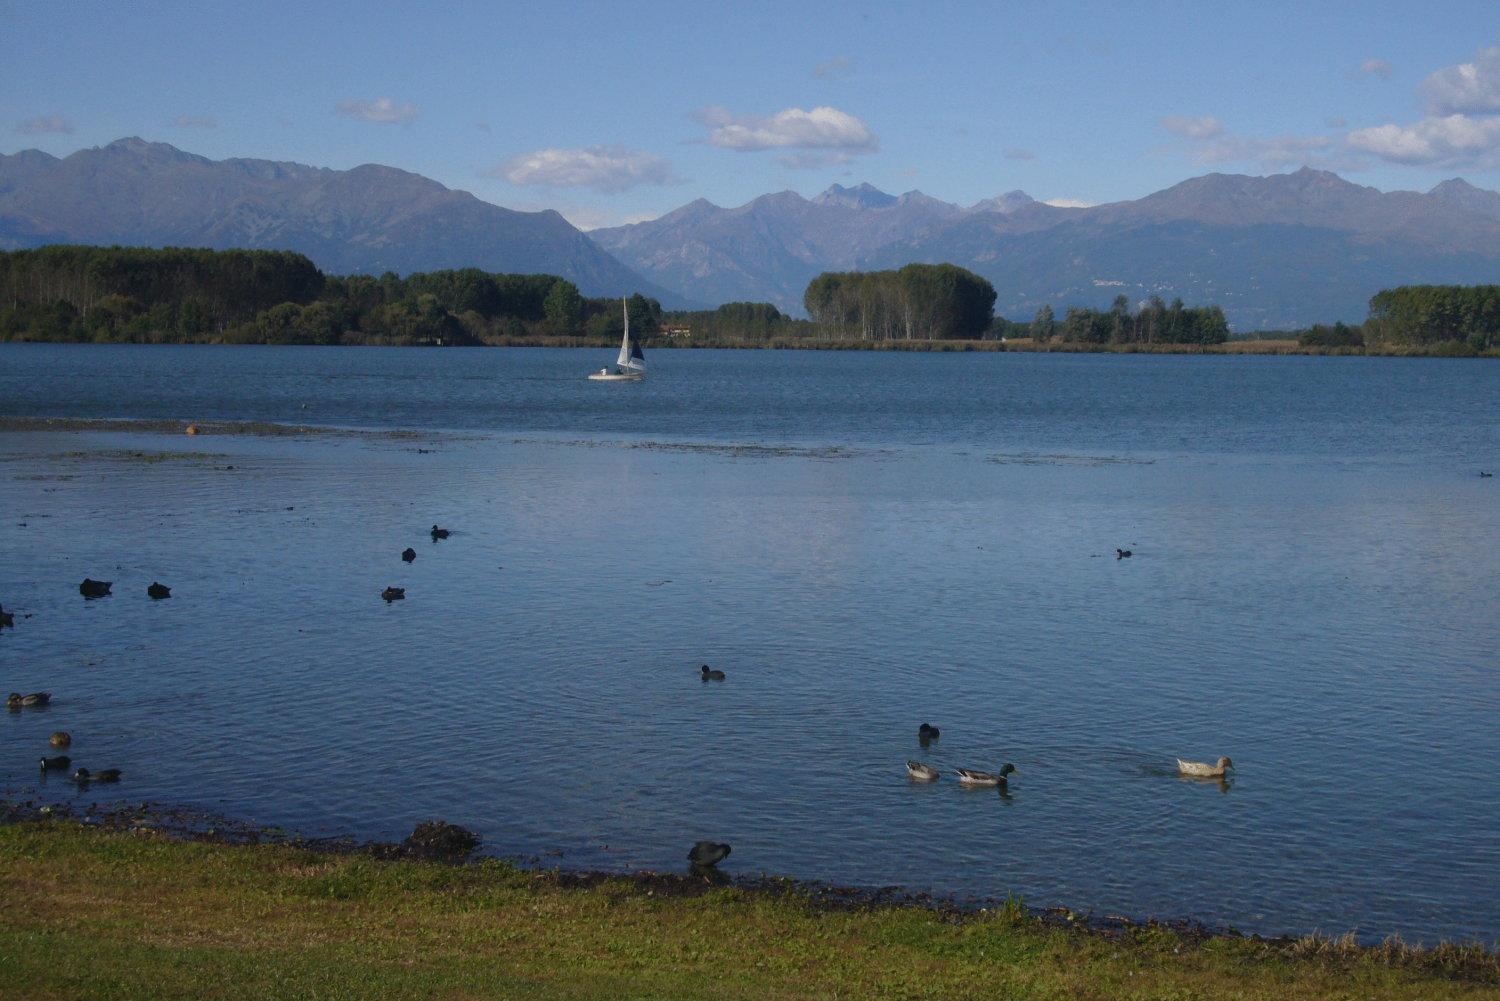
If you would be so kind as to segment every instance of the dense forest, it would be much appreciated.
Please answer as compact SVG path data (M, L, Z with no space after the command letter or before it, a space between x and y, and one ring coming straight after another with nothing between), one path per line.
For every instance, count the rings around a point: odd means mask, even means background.
M991 324L996 293L990 282L954 264L911 264L894 271L858 272L825 272L811 281L804 295L804 306L820 334L863 340L982 338Z
M787 316L772 304L753 302L730 302L711 310L687 311L670 311L662 315L668 339L678 330L688 331L692 341L700 343L767 343L786 339L811 337L815 333L812 323Z
M617 299L585 299L571 282L551 275L503 275L471 269L398 275L326 277L305 257L290 252L54 246L0 254L0 340L318 344L489 344L550 335L619 339L624 319ZM655 332L661 321L660 303L636 294L628 301L633 329Z
M1371 298L1369 319L1362 325L1365 344L1372 346L1431 345L1455 342L1477 353L1500 348L1500 285L1458 286L1417 285L1383 290Z

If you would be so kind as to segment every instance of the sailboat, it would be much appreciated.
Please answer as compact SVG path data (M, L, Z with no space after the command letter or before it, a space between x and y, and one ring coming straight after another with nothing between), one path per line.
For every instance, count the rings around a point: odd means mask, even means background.
M645 376L644 354L639 342L631 340L627 300L622 298L622 309L624 313L624 334L619 354L613 370L604 368L597 372L589 374L587 378L594 381L642 381Z

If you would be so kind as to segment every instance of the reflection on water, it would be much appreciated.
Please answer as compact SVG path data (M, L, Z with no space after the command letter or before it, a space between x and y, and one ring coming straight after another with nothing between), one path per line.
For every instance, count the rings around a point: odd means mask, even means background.
M679 354L634 397L584 395L567 352L17 352L0 344L0 410L231 420L318 419L420 429L416 438L0 434L0 602L18 618L0 637L5 690L53 692L48 709L0 714L0 786L53 800L174 801L307 832L400 838L435 816L482 831L489 849L577 865L682 871L686 848L705 837L734 845L724 870L1027 900L1130 915L1188 916L1253 930L1495 938L1500 932L1500 816L1496 592L1500 579L1500 503L1471 467L1500 450L1500 366L1367 360L1061 359L736 355L732 379L714 353ZM51 731L69 729L74 767L123 769L119 786L82 786L36 771ZM1213 760L1223 753L1239 766L1228 782L1181 780L1173 759ZM953 769L1017 764L1007 789L960 790ZM468 367L512 364L533 373L520 384L470 379ZM86 602L76 590L84 576L116 581L111 597ZM902 764L919 754L942 778L909 783ZM169 602L145 597L152 579L173 588ZM941 727L940 740L918 740L922 720ZM727 678L702 684L705 662Z

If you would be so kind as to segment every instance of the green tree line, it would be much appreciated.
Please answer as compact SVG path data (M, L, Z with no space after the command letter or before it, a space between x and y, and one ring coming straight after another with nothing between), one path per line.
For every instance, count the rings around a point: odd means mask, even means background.
M276 343L280 344L417 343L470 344L499 343L517 337L589 335L612 339L621 336L622 318L618 299L585 299L573 283L552 275L508 275L465 269L397 276L325 276L300 253L269 251L53 246L0 254L0 340ZM637 295L630 299L632 328L647 337L660 325L661 309L656 300Z
M825 272L811 281L804 294L804 305L815 326L825 336L865 340L981 338L991 323L996 293L992 285L982 277L952 264L910 264L898 270L869 272Z
M1108 311L1070 307L1059 324L1051 308L1045 304L1036 313L1028 329L1029 337L1040 342L1056 340L1078 344L1218 344L1228 340L1229 327L1222 311L1216 304L1206 307L1185 307L1180 297L1168 305L1158 296L1153 295L1132 314L1126 295L1117 295Z
M1479 353L1500 347L1500 285L1459 286L1451 285L1413 285L1383 290L1371 298L1369 316L1362 328L1365 344L1392 347L1450 345Z

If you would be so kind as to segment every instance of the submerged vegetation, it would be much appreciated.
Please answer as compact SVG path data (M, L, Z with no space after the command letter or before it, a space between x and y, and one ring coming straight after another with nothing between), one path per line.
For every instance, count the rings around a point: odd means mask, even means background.
M118 832L53 821L0 824L0 994L47 998L408 997L771 997L964 997L1124 999L1500 999L1500 961L1478 945L1414 949L1395 942L1364 948L1347 939L1260 940L1152 925L1116 924L1091 928L1075 914L1038 916L1013 899L983 912L875 900L768 879L745 887L680 876L612 876L525 871L500 861L453 865L284 846L178 842L143 827L151 818L121 818Z
M487 273L474 268L410 274L326 276L301 254L280 251L60 246L0 253L0 341L81 341L101 343L192 343L583 346L618 342L624 326L618 299L585 298L572 282L552 275ZM1305 330L1233 336L1218 305L1194 307L1152 296L1135 306L1121 294L1108 310L1068 308L1060 319L1045 305L1028 321L993 316L996 291L987 280L954 265L912 264L893 271L825 273L810 281L803 299L811 320L793 318L769 303L731 302L712 310L663 312L658 301L637 293L627 300L632 331L649 346L923 350L1104 351L1138 353L1368 354L1442 356L1500 355L1500 286L1404 286L1382 291L1371 299L1369 318L1361 325L1316 325Z

